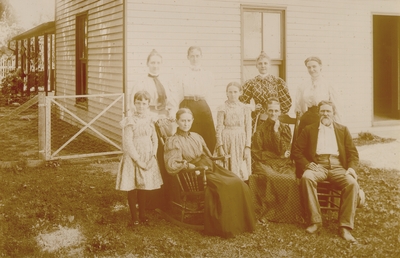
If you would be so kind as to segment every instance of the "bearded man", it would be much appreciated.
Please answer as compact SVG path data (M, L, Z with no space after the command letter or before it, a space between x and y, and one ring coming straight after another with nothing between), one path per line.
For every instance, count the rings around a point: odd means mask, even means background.
M321 212L317 194L317 183L323 181L328 181L336 188L341 190L341 206L339 212L339 235L344 239L352 243L357 243L356 239L352 236L351 231L354 227L354 221L357 205L359 201L359 186L356 171L359 161L359 156L351 135L347 127L339 124L334 121L335 107L333 103L329 101L321 101L318 106L320 121L305 127L294 144L293 152L292 154L297 166L301 169L296 176L300 179L301 196L310 224L305 231L312 234L318 231L322 224Z

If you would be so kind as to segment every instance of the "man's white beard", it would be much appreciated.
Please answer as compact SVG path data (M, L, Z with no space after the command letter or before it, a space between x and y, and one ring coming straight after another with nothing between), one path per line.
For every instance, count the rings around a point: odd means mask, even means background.
M321 119L321 123L326 126L330 126L332 123L332 119L328 117L322 117Z

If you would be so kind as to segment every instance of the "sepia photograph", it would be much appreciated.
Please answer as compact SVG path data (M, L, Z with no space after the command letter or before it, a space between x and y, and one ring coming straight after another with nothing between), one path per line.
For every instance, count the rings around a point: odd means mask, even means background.
M0 257L357 257L400 257L400 2L396 0L0 0L0 251Z

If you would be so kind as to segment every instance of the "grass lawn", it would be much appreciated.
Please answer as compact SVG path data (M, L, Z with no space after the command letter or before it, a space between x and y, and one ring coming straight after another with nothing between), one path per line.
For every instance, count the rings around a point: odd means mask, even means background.
M160 217L156 212L149 212L153 224L149 226L141 226L133 231L126 226L129 216L125 193L114 190L115 179L113 173L105 172L103 167L114 164L93 165L89 164L69 164L63 163L58 167L22 168L3 169L0 174L2 185L0 193L0 257L180 257L400 257L400 228L399 221L400 207L399 172L362 167L360 173L360 182L367 195L367 206L358 210L356 217L356 227L353 232L359 241L359 245L348 244L337 235L337 214L326 214L323 229L316 235L307 235L304 229L305 225L268 223L258 226L256 232L243 234L231 239L206 236L199 232L174 225Z
M260 224L255 232L243 234L231 239L206 236L197 231L177 226L164 219L155 211L149 211L152 224L148 226L140 226L133 230L127 227L129 216L125 193L115 190L115 175L109 171L115 169L115 163L78 164L70 162L60 162L60 166L47 166L31 168L22 165L0 170L0 257L400 257L400 171L375 169L362 165L358 171L359 181L367 196L367 206L357 211L355 228L353 234L361 244L353 245L346 242L337 235L337 213L324 213L324 227L315 235L306 234L304 224L284 224L272 223ZM17 160L27 158L16 151L26 148L23 144L18 145L16 137L2 138L2 155L7 156L7 140L13 144L12 150ZM32 120L22 120L26 123L33 123ZM18 128L29 128L25 127L20 124Z

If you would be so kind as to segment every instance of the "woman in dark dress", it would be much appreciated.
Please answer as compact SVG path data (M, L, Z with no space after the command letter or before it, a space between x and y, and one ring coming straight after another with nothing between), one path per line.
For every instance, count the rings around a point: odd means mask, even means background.
M246 104L250 104L251 99L253 99L255 104L255 110L252 114L253 122L253 129L257 126L257 117L260 116L260 120L265 121L267 112L266 111L267 102L269 98L273 97L278 99L281 104L281 109L283 114L286 114L289 110L291 108L292 102L286 82L284 80L269 73L271 62L270 58L263 50L256 60L256 67L260 73L256 77L245 82L243 86L243 93L241 97L240 96L240 101Z
M255 217L249 189L247 185L238 177L228 170L214 163L210 158L211 154L204 140L199 134L189 131L194 120L192 112L186 108L180 108L176 115L178 126L176 134L168 139L165 146L165 164L167 171L171 174L175 174L184 169L199 166L206 166L212 168L207 173L207 186L205 192L205 206L204 225L205 233L211 235L217 235L228 238L244 232L252 232L255 228Z
M291 132L289 125L280 122L278 118L281 113L281 108L278 99L271 98L268 102L267 106L268 118L257 130L253 137L252 149L254 165L253 174L257 176L257 180L250 180L250 188L253 194L255 200L256 212L258 218L276 222L301 222L302 218L299 187L296 180L295 168L290 158Z

